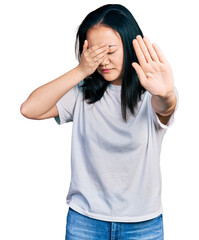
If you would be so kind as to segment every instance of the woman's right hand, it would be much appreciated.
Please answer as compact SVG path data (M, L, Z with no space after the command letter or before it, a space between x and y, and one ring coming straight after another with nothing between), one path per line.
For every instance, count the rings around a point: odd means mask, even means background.
M93 73L101 63L105 60L106 56L106 55L109 51L109 46L103 43L95 45L89 48L88 47L88 40L85 40L83 47L83 50L81 55L80 62L78 66L78 69L87 77Z

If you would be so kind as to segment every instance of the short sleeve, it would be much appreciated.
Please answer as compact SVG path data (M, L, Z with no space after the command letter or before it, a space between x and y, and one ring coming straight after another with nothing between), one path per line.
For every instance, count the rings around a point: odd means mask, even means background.
M177 103L175 109L170 118L167 124L166 125L161 122L153 108L151 103L151 99L152 95L148 92L148 104L149 112L155 124L158 128L165 129L165 130L169 128L174 122L175 113L176 113L179 103L179 98L178 91L176 87L174 87L174 89L177 99Z
M55 117L54 118L58 125L68 122L72 122L73 120L73 115L76 102L78 90L78 86L76 85L65 94L56 104L58 111L59 115Z

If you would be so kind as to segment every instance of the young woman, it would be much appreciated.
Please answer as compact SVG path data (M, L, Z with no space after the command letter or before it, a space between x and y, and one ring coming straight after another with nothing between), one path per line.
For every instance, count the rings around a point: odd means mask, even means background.
M67 218L66 239L71 240L102 239L144 239L163 240L163 222L161 198L161 187L160 154L162 141L165 133L174 120L174 113L177 107L178 97L171 68L158 46L150 42L148 38L144 36L136 21L128 9L118 4L107 4L89 13L78 28L76 39L76 51L79 61L78 66L56 79L34 90L21 107L21 113L26 117L32 119L44 119L54 117L58 124L73 121L71 161L71 181L67 199L69 207Z

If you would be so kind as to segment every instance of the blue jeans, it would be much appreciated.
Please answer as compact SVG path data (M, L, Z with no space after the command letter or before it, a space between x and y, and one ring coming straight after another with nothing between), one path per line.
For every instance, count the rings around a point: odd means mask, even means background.
M77 212L69 207L67 216L66 233L65 240L141 240L139 239L146 240L164 240L163 223L163 218L162 214L155 218L148 220L140 222L117 222L103 221L88 217Z

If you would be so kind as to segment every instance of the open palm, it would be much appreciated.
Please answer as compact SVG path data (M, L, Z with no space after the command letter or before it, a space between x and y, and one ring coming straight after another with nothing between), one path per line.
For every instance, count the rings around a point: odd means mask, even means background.
M174 80L172 70L169 64L160 49L156 44L151 44L147 37L142 38L139 34L133 41L133 45L139 62L139 64L135 62L132 64L137 74L139 79L142 86L153 95L158 96L166 97L173 92L174 86Z

